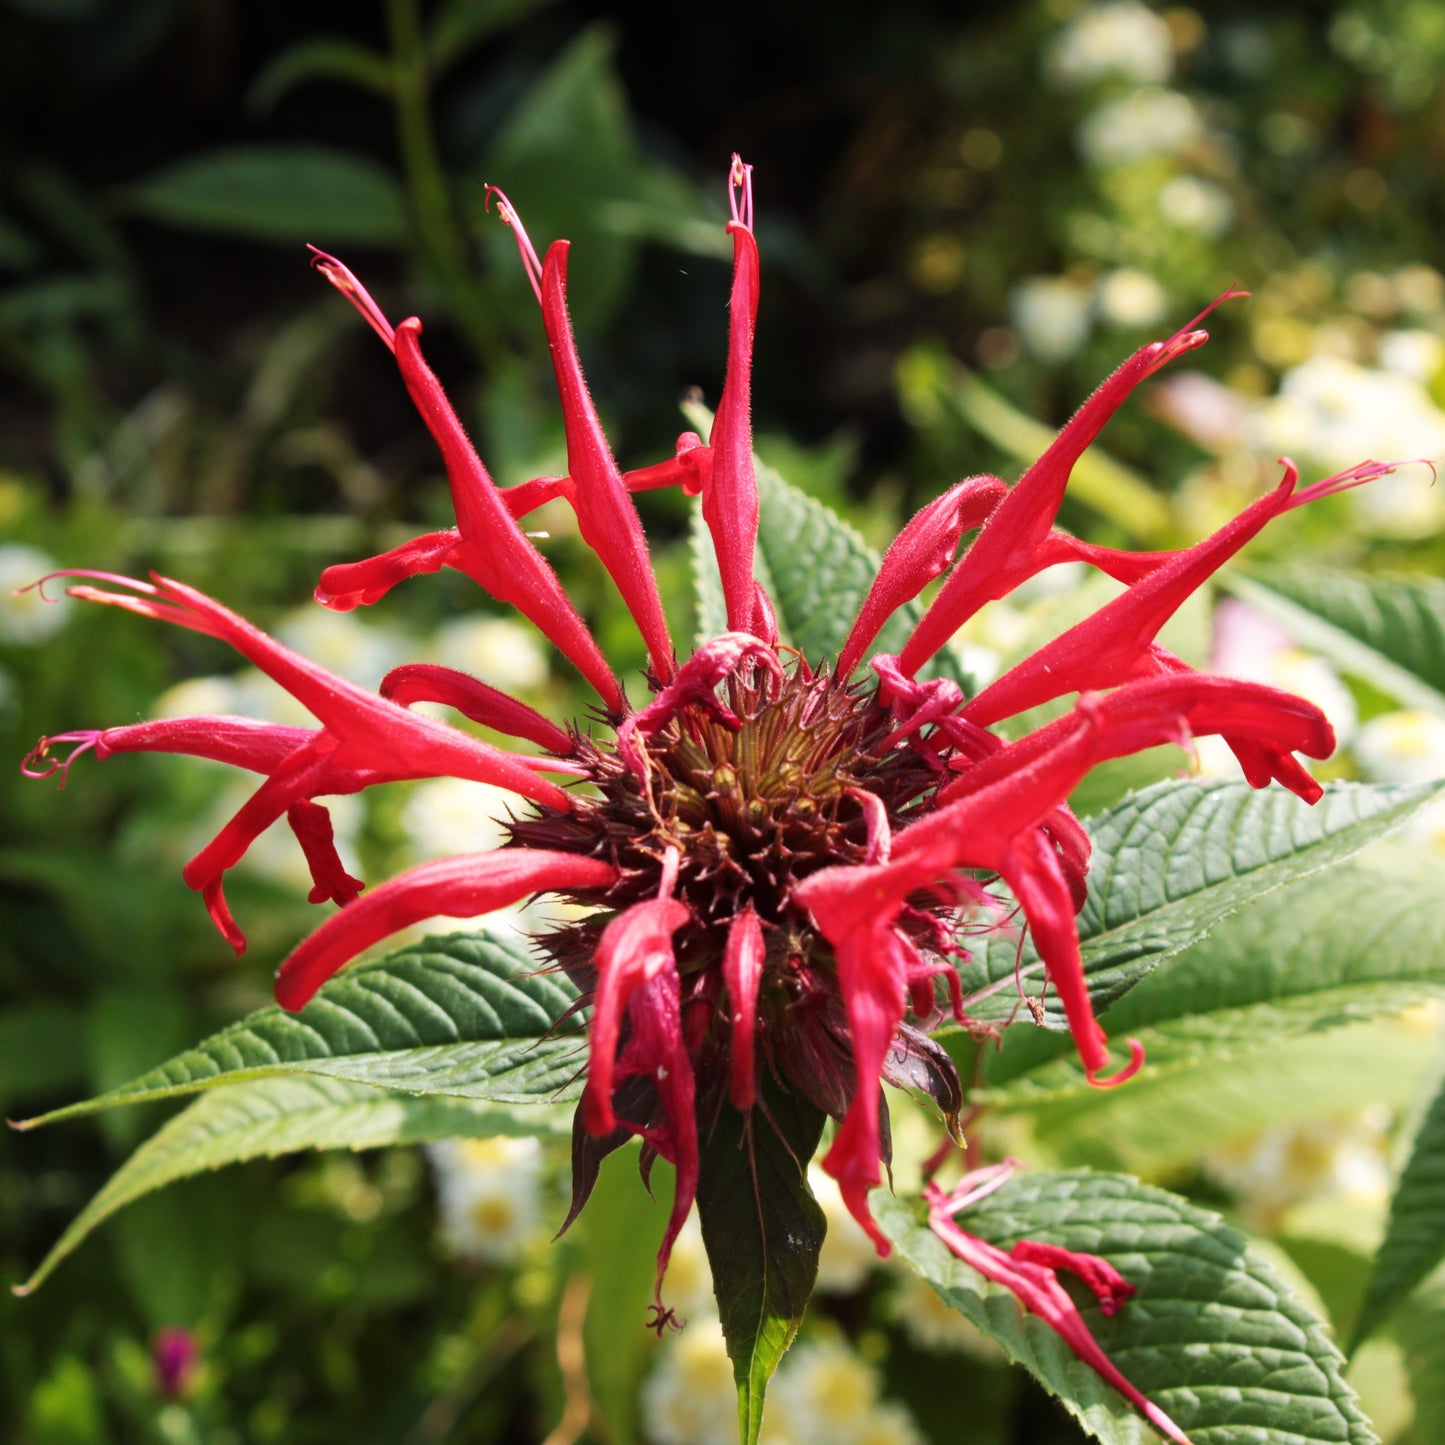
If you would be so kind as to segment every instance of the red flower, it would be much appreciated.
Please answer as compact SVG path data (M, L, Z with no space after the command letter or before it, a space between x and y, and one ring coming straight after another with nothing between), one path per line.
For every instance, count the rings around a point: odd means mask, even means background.
M254 797L186 870L225 936L241 947L220 883L260 830L286 814L313 868L315 900L343 906L282 964L276 996L296 1010L346 961L400 927L434 915L466 917L545 891L591 910L537 942L592 1003L590 1076L577 1117L575 1214L603 1155L633 1135L677 1168L676 1202L659 1256L659 1277L697 1186L699 1144L721 1109L751 1110L765 1074L842 1122L824 1162L882 1254L889 1250L867 1210L885 1150L880 1079L928 1090L955 1124L962 1091L949 1056L926 1036L945 1014L969 1026L957 969L967 938L998 923L997 883L1009 889L1059 994L1090 1082L1116 1084L1139 1068L1141 1048L1114 1074L1081 967L1075 918L1084 898L1090 843L1065 800L1098 761L1212 732L1226 737L1256 787L1276 778L1310 802L1321 791L1293 755L1327 756L1334 739L1318 709L1273 688L1194 673L1154 640L1177 607L1274 515L1389 469L1374 462L1297 492L1292 465L1280 486L1206 541L1178 553L1132 554L1083 544L1053 528L1071 466L1137 384L1207 338L1194 326L1138 352L1104 383L1016 485L973 476L921 510L892 545L837 660L817 667L780 644L772 607L751 568L759 511L750 433L750 373L759 284L749 169L736 160L730 178L734 267L726 381L708 443L684 433L673 457L631 474L618 471L584 381L566 310L566 241L539 259L506 198L499 198L540 303L566 424L569 474L498 489L421 354L419 320L392 325L344 265L318 252L315 265L354 304L389 349L446 465L458 523L370 559L326 568L316 596L334 609L373 603L404 578L450 565L529 617L597 692L612 736L555 724L482 682L437 665L399 667L374 695L326 674L189 587L85 574L73 594L223 637L315 713L314 731L218 717L182 719L44 738L26 762L40 776L68 767L47 755L62 741L97 753L160 749L222 759L265 776ZM320 796L444 773L505 786L535 804L497 853L430 862L364 894L338 863ZM1047 566L1079 559L1126 584L1123 595L973 696L919 671L971 614ZM697 494L718 557L729 630L678 665L631 492L669 484ZM517 519L551 497L565 497L634 619L647 650L653 701L634 711L589 629ZM870 676L854 677L883 623L939 576L943 584L897 658L873 656ZM442 702L541 751L509 754L407 710L418 701ZM1001 719L1071 692L1080 696L1065 716L1009 744L988 730ZM562 787L538 775L550 771L588 786Z

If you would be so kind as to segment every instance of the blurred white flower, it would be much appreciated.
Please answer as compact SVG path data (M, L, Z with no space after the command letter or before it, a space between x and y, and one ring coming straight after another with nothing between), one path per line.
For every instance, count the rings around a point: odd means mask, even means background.
M1087 337L1090 323L1091 297L1087 288L1066 277L1036 277L1023 281L1015 290L1010 301L1014 326L1027 349L1044 361L1055 362L1064 360L1076 353Z
M796 1346L786 1358L771 1385L770 1396L776 1396L779 1411L791 1424L794 1445L855 1445L859 1430L878 1402L879 1382L876 1370L844 1342L834 1339L814 1340Z
M508 836L504 820L517 811L519 800L514 793L489 784L443 776L418 783L411 790L401 810L400 821L416 855L420 860L488 850L501 846Z
M515 1262L529 1242L542 1232L541 1190L543 1167L542 1146L537 1138L497 1136L489 1139L450 1139L429 1145L427 1151L435 1172L442 1236L448 1247L460 1256L482 1262L502 1264Z
M491 617L466 617L448 622L437 632L431 655L437 663L468 673L495 687L508 691L535 688L547 681L547 658L535 634L513 620Z
M1378 354L1381 367L1385 370L1409 377L1421 383L1429 383L1445 364L1445 343L1435 333L1418 329L1404 329L1388 332L1380 341Z
M720 1324L715 1317L693 1319L680 1333L669 1338L658 1353L658 1362L640 1391L643 1424L653 1445L737 1445L737 1400L735 1383ZM774 1403L770 1394L765 1415L774 1414ZM768 1439L768 1421L765 1416L764 1439Z
M963 1354L984 1363L997 1364L1007 1360L1002 1348L963 1315L950 1307L934 1289L909 1268L897 1270L897 1282L890 1296L888 1310L915 1346L930 1352Z
M1107 273L1099 280L1096 291L1096 307L1099 315L1111 325L1124 328L1142 328L1155 325L1163 316L1168 306L1168 295L1155 277L1134 267L1122 267Z
M1109 0L1083 8L1054 36L1045 53L1045 72L1059 85L1075 88L1116 77L1142 84L1158 84L1168 79L1173 68L1174 50L1169 26L1161 16L1135 0Z
M1362 772L1368 781L1384 783L1419 783L1445 777L1445 719L1423 710L1400 710L1373 718L1361 728L1353 743L1353 751Z
M926 1445L924 1438L906 1407L897 1402L887 1401L878 1404L865 1416L853 1438L853 1445Z
M1234 219L1234 205L1228 194L1217 184L1192 176L1177 176L1168 181L1161 189L1158 202L1161 215L1171 224L1209 238L1219 237L1228 230Z
M73 610L73 600L64 594L61 586L52 584L43 599L39 588L30 586L56 569L56 562L44 552L23 544L14 543L0 546L0 643L21 646L39 645L65 625Z
M1445 417L1420 381L1398 372L1373 369L1339 357L1313 356L1285 374L1277 395L1258 406L1246 429L1246 441L1252 448L1338 472L1364 458L1435 458L1445 454ZM1352 493L1362 523L1377 534L1404 537L1426 535L1445 523L1445 497L1412 469L1382 478Z
M236 715L242 711L240 703L242 690L234 677L226 675L211 675L187 679L169 688L158 697L151 708L155 716L161 718L174 718L210 715Z
M1381 1206L1388 1200L1390 1188L1388 1157L1391 1110L1374 1104L1347 1116L1310 1122L1296 1127L1276 1126L1207 1152L1202 1162L1206 1171L1236 1195L1241 1215L1253 1228L1268 1229L1288 1207L1307 1197L1333 1196L1350 1198Z
M1178 156L1203 139L1206 129L1196 105L1186 96L1172 89L1150 86L1096 108L1081 121L1076 141L1085 162L1104 169L1156 156Z
M334 612L316 605L306 605L285 613L273 630L278 640L319 665L360 686L375 689L385 674L412 655L413 643L410 639L384 628L360 621L354 613Z
M808 1169L809 1187L824 1213L827 1231L819 1258L817 1288L825 1292L845 1294L858 1290L878 1260L876 1248L844 1203L837 1182L824 1172L819 1164L813 1162Z

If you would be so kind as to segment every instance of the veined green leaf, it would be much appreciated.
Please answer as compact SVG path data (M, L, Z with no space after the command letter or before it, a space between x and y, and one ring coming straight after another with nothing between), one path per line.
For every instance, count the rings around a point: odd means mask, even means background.
M1246 902L1342 861L1388 833L1442 791L1445 785L1396 786L1334 785L1313 809L1279 787L1256 791L1242 782L1166 782L1129 798L1089 825L1096 852L1087 901L1078 919L1084 964L1096 1009L1111 1005L1163 962L1204 938L1215 925ZM1016 1010L1015 963L1025 986L1042 983L1043 965L1027 940L1021 958L1015 942L995 937L961 971L972 1014L985 1021L1000 1021ZM1061 1008L1045 999L1045 1029L1012 1029L1003 1052L990 1060L989 1086L1000 1086L1071 1050ZM1115 1013L1110 1020L1110 1032L1119 1033L1139 1021ZM1207 1001L1191 1000L1190 1013Z
M798 1330L814 1283L825 1230L824 1217L807 1184L806 1169L821 1136L824 1114L799 1096L764 1084L764 1109L754 1109L748 1118L724 1103L702 1154L697 1205L723 1329L738 1391L739 1428L742 1445L757 1445L767 1384Z
M1138 1289L1134 1298L1111 1319L1091 1304L1080 1309L1090 1331L1127 1380L1174 1419L1196 1445L1234 1445L1246 1440L1290 1442L1294 1445L1375 1445L1376 1437L1343 1375L1344 1362L1323 1320L1316 1317L1217 1215L1124 1176L1072 1172L1023 1174L958 1218L961 1227L1003 1248L1026 1237L1104 1256ZM1158 1439L1141 1417L1042 1321L1023 1312L1015 1297L954 1257L920 1219L917 1207L878 1191L871 1206L901 1255L946 1301L991 1337L1065 1405L1084 1429L1106 1445L1143 1445Z
M368 156L328 146L276 143L230 147L190 156L128 186L124 194L131 209L154 220L189 229L281 243L392 245L404 239L407 213L401 187L391 172Z
M415 1098L339 1080L296 1075L218 1087L195 1101L138 1148L72 1222L19 1293L33 1291L80 1242L112 1214L139 1197L184 1178L246 1160L320 1149L360 1150L453 1137L488 1137L499 1134L566 1134L568 1122L556 1113L530 1109L524 1115L494 1104L455 1099Z
M1364 1340L1445 1257L1445 1086L1432 1101L1416 1134L1409 1159L1403 1171L1391 1203L1389 1223L1377 1257L1356 1328L1354 1345Z
M378 960L360 963L329 980L300 1014L265 1007L120 1088L27 1122L25 1128L124 1104L184 1094L225 1083L295 1074L321 1075L416 1094L439 1094L509 1103L536 1103L565 1097L585 1060L585 1045L577 1034L549 1035L577 994L561 975L541 974L521 938L483 933L434 937Z
M1226 574L1220 581L1230 592L1280 623L1302 646L1324 655L1341 668L1406 704L1445 715L1445 583L1433 578L1389 579L1282 566L1246 575Z
M1115 1004L1106 1017L1111 1036L1139 1038L1147 1048L1152 1078L1212 1057L1218 1064L1288 1038L1399 1011L1424 997L1445 992L1445 917L1434 905L1445 869L1433 858L1387 843L1375 854L1329 869L1284 890L1253 901ZM1055 1099L1084 1087L1061 1038L1047 1063L1032 1029L1019 1042L1020 1052L997 1079L1003 1093L1019 1101Z

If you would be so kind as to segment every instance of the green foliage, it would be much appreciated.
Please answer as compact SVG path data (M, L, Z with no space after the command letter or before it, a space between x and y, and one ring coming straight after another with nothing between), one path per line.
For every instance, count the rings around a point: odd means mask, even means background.
M724 1104L702 1160L696 1204L713 1276L719 1313L737 1385L741 1445L757 1445L767 1384L797 1333L813 1289L825 1228L824 1217L807 1184L806 1168L821 1135L825 1116L805 1100L776 1088L764 1088L761 1108L746 1117Z
M1197 1445L1251 1438L1375 1445L1377 1439L1344 1377L1344 1362L1326 1327L1217 1215L1129 1178L1086 1173L1022 1175L958 1218L962 1228L1004 1248L1025 1237L1103 1256L1123 1272L1138 1292L1118 1314L1106 1320L1091 1303L1080 1310L1091 1332L1130 1382L1169 1414ZM1022 1312L1015 1298L956 1259L903 1202L881 1200L877 1216L903 1255L950 1305L978 1325L1066 1405L1091 1436L1107 1445L1143 1445L1154 1433L1046 1324Z
M396 245L403 239L406 223L405 198L393 175L369 157L330 146L281 144L238 146L195 156L135 182L126 191L127 202L136 213L175 226L284 244L301 244L313 239L324 248L341 244Z

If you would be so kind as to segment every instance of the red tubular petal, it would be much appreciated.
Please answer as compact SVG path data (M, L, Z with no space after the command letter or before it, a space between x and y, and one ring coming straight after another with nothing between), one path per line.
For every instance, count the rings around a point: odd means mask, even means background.
M540 850L507 849L485 854L463 855L421 865L371 890L327 920L284 961L277 975L276 1000L284 1008L296 1012L310 1000L323 983L358 954L401 929L435 916L467 918L491 912L536 894L605 887L616 880L617 870L598 860Z
M983 523L1009 490L999 478L985 475L965 479L916 513L891 544L878 575L863 604L837 661L836 676L843 677L850 675L889 618L950 566L963 533Z
M383 677L379 690L382 696L406 707L422 701L442 704L454 708L473 721L513 736L525 739L553 753L564 754L571 749L571 739L564 730L527 705L463 672L436 664L417 663L399 666Z
M421 778L449 775L503 787L563 812L571 810L570 796L506 753L435 720L408 712L405 708L338 677L286 647L201 592L169 579L159 578L162 588L197 621L191 624L226 641L307 707L339 743L335 763L347 772L372 770L393 778Z
M735 221L728 226L734 242L734 269L731 293L727 375L711 432L712 465L710 478L703 491L702 510L714 542L725 599L730 630L749 631L753 620L753 556L758 527L759 505L753 459L750 414L750 378L759 293L759 261L755 239L747 226Z
M597 976L594 1013L590 1029L591 1051L587 1083L582 1100L582 1116L588 1133L605 1136L618 1126L612 1103L612 1088L623 1013L633 993L664 971L676 972L671 937L691 916L687 906L671 898L660 898L634 904L611 921L601 935L594 960Z
M328 809L310 800L299 800L287 809L287 818L308 862L314 885L308 897L308 902L317 903L329 900L342 906L355 900L364 887L363 882L346 872L335 847L333 824Z
M730 1095L733 1106L742 1112L751 1108L755 1098L755 1058L754 1041L757 1001L765 953L764 939L756 913L748 906L733 918L728 931L723 960L723 974L728 994L731 1027L730 1072Z
M273 724L238 716L217 715L159 719L105 730L95 736L96 757L103 759L117 752L154 751L200 757L268 774L317 733L314 729Z
M413 576L434 573L447 563L460 538L456 528L424 535L379 555L353 563L333 564L322 571L314 596L317 602L333 611L344 612L376 602L399 583Z
M1175 554L1090 617L1060 635L1007 672L969 702L962 714L982 727L1069 692L1114 686L1130 679L1141 668L1155 670L1148 654L1160 629L1184 601L1272 519L1289 508L1297 473L1290 467L1280 485L1202 543Z
M989 517L976 541L952 572L898 658L905 673L912 675L986 602L1000 598L1050 562L1048 540L1073 466L1132 390L1167 363L1206 342L1208 333L1190 328L1177 333L1167 341L1147 345L1123 364L1095 391Z
M584 380L566 308L565 289L568 241L557 241L549 248L543 266L542 307L567 434L569 472L574 482L577 518L584 541L596 552L616 584L646 644L653 673L663 683L673 675L673 650L640 522L607 443Z
M447 561L500 600L515 606L532 620L593 685L609 708L620 712L623 695L587 627L572 605L554 572L521 530L470 443L436 376L427 365L419 348L420 324L414 317L397 328L396 355L408 392L443 454L462 540Z

